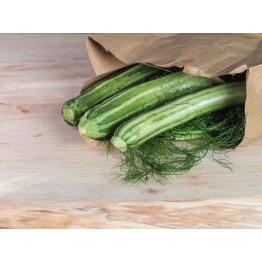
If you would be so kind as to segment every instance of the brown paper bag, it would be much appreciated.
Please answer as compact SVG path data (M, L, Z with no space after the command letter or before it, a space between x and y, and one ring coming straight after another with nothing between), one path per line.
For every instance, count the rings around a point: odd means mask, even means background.
M103 78L111 72L130 64L135 63L149 63L156 66L167 67L176 66L185 68L182 70L188 74L210 77L217 77L222 75L240 73L247 70L247 97L245 107L247 117L246 122L245 138L241 145L252 139L262 136L262 34L98 34L87 37L87 47L89 56L97 76L84 84L83 90L92 84Z

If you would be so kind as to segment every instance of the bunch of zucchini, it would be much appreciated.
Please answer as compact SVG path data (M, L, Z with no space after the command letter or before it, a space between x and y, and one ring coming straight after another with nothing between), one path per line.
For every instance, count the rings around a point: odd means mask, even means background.
M174 174L181 174L200 162L208 150L214 150L226 148L235 148L241 141L244 135L245 118L244 111L244 105L246 97L245 81L230 81L224 84L218 84L212 79L204 77L190 75L176 69L162 69L143 64L136 64L113 73L86 90L78 96L64 103L62 110L62 116L66 123L77 126L81 135L86 139L95 139L109 143L121 151L122 161L122 169L125 175L124 180L133 182L146 181L150 178L154 178L159 181L164 181Z

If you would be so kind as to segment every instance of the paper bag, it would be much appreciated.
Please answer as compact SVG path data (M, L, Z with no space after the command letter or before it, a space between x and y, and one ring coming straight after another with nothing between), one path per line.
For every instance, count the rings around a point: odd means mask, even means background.
M247 70L247 97L245 106L246 120L245 138L241 145L245 144L252 139L262 136L262 34L97 34L87 37L87 48L90 59L95 71L98 76L85 83L83 89L108 75L108 73L133 63L149 63L156 66L167 67L175 66L182 67L184 72L194 75L210 77L217 77L223 75L240 73Z

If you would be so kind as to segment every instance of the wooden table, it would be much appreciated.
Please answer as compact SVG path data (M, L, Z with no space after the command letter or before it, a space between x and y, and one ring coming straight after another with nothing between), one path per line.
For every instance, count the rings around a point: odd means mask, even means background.
M85 44L86 34L0 34L0 41L0 227L5 228L262 228L262 139L258 139L228 155L235 165L233 173L213 162L210 156L186 175L175 179L170 184L162 185L153 182L131 186L123 185L115 176L113 167L118 163L118 159L108 159L105 151L92 149L85 144L75 128L67 126L61 119L60 113L63 102L77 95L83 82L93 76L94 72L87 55Z

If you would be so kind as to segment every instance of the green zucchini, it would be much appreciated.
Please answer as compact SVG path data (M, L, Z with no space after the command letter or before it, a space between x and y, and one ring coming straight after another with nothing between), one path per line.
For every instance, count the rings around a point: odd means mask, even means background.
M79 125L79 131L82 136L97 139L105 137L112 133L121 123L139 114L153 109L184 95L209 87L215 84L214 80L204 77L188 75L182 72L173 73L133 87L118 94L91 110L81 118Z
M106 99L117 93L134 85L142 83L164 73L164 71L160 69L142 64L137 64L127 69L123 69L111 75L95 84L87 89L82 93L78 96L64 103L62 110L62 116L65 122L71 125L77 125L81 116L87 111L89 110Z
M151 138L155 137L164 132L189 121L199 116L232 106L244 104L246 96L245 82L234 82L213 87L185 96L163 106L149 112L143 114L123 124L117 128L111 141L113 145L121 151L125 151L129 148L135 148Z

